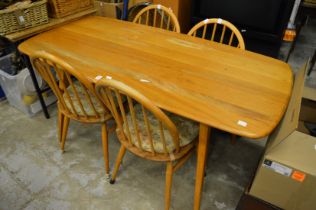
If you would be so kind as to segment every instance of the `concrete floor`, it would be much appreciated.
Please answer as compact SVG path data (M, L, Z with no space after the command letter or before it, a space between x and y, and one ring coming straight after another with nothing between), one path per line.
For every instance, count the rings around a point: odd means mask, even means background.
M165 165L159 163L141 159L131 154L126 155L115 185L109 185L105 176L101 143L100 126L82 124L71 121L66 146L66 151L63 155L58 147L56 121L56 106L52 105L49 109L52 119L46 120L41 113L32 118L30 118L10 106L6 101L0 103L0 210L31 209L70 209L145 210L160 210L164 208ZM201 210L234 210L244 190L248 185L254 172L263 149L264 140L257 141L241 139L234 145L230 144L229 135L216 131L212 134L207 166L207 175L205 180ZM172 209L181 210L193 209L194 183L196 159L194 155L175 175L172 190ZM291 57L290 63L295 72L310 55L315 46L315 20L309 23L304 29L298 45ZM113 132L109 137L111 166L113 164L119 147L116 136ZM289 45L285 43L281 50L280 59L283 59ZM308 80L311 84L315 80L316 70Z
M58 147L56 121L56 106L50 106L51 119L47 120L40 114L30 119L3 101L0 105L0 116L1 120L0 135L0 209L4 210L9 209L108 209L137 210L162 210L164 205L164 180L165 165L160 163L141 159L131 154L125 157L119 176L115 185L108 184L105 177L101 144L100 125L87 125L74 122L70 124L68 139L66 143L66 151L63 155ZM229 135L217 132L217 135L213 135L204 187L202 209L234 209L243 191L248 184L255 168L263 147L240 139L236 145L230 145ZM192 209L193 205L195 166L197 160L193 157L175 174L172 192L172 209ZM111 164L115 159L119 146L116 136L113 132L110 136L110 148Z
M298 38L297 44L293 51L291 55L288 63L290 64L292 68L295 72L312 56L314 51L316 48L316 18L312 19L311 18L307 20L306 24L302 27L301 32ZM281 48L279 58L281 60L285 60L290 46L291 42L284 42L282 47ZM311 75L311 76L306 78L307 85L316 87L316 79L312 79L316 77L316 71L313 71ZM316 70L316 64L313 69Z

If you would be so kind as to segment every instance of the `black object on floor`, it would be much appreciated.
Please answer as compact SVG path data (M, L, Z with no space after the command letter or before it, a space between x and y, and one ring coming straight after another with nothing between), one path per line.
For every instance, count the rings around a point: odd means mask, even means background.
M254 197L245 192L242 196L240 200L236 209L237 210L283 210L269 203Z

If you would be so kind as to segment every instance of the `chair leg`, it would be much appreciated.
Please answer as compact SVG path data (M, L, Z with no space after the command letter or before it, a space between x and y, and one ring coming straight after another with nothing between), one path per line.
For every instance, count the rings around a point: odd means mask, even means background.
M63 124L64 116L61 111L58 111L58 133L59 143L61 143L62 139Z
M169 162L167 162L166 175L166 180L165 197L165 210L169 210L170 206L171 194L171 190L173 174L173 165L171 161Z
M114 184L115 182L116 177L118 170L120 166L120 164L125 154L126 150L126 148L122 145L121 145L117 158L113 172L111 177L110 184Z
M66 116L64 116L63 119L63 124L62 135L61 142L60 146L62 151L64 151L64 147L67 135L68 130L69 122L70 119Z
M108 138L107 127L106 122L102 124L102 139L103 153L104 157L105 165L106 176L109 177L109 162L108 145Z

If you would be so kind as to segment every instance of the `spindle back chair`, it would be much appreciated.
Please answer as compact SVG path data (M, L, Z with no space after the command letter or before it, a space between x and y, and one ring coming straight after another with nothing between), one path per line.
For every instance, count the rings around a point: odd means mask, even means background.
M110 183L114 183L122 159L127 149L131 152L143 158L156 161L162 161L167 162L166 179L165 210L169 209L170 205L171 187L173 174L189 157L192 153L195 146L195 140L198 134L198 125L191 121L169 113L165 113L146 97L136 90L121 82L110 79L103 79L98 82L96 87L97 93L101 99L111 111L114 118L117 124L117 132L118 138L121 143L121 147L115 164ZM178 131L178 127L180 131L188 132L188 138L184 140L185 137ZM127 97L127 105L122 104L122 97ZM173 164L174 160L178 163Z
M239 48L244 50L245 48L245 44L242 36L238 29L231 23L225 20L218 18L213 18L211 19L206 19L200 22L193 27L188 33L188 35L193 36L198 36L204 39L210 39L211 41L215 41L220 43L225 44ZM210 37L207 37L208 34L210 34ZM210 32L212 33L207 33Z
M158 28L160 28L175 32L180 33L180 26L176 16L174 14L171 9L161 5L151 5L142 9L136 16L133 21L135 23L146 25Z
M112 118L110 112L96 96L94 85L85 78L71 66L60 58L44 51L40 51L31 56L31 63L52 90L58 99L58 116L59 138L60 146L63 152L64 148L69 124L69 119L71 119L85 123L100 123L102 126L102 138L104 154L106 173L109 174L109 169L107 133L106 121Z

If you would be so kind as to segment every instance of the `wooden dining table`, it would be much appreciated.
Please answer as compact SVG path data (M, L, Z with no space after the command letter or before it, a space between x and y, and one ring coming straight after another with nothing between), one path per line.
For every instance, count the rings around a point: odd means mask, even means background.
M91 16L60 27L36 36L19 45L19 51L31 56L35 51L46 51L62 58L92 82L96 82L99 76L108 77L121 81L138 90L162 109L193 120L200 123L199 139L198 143L194 203L194 210L200 209L200 205L208 143L211 128L216 128L237 135L255 139L267 136L277 125L285 112L291 92L293 80L292 71L288 64L276 59L198 38L147 26L101 17Z

